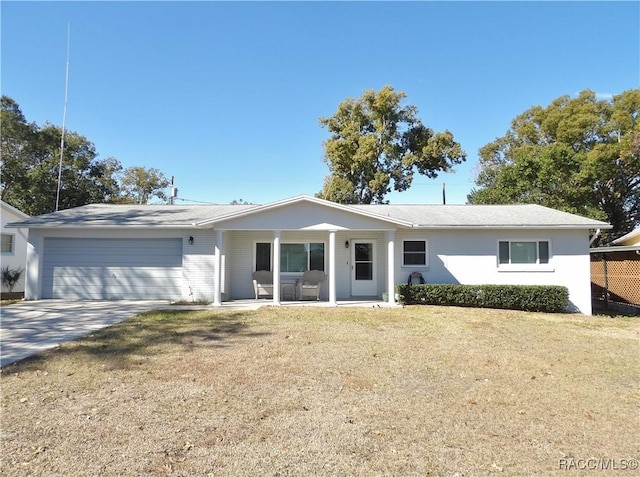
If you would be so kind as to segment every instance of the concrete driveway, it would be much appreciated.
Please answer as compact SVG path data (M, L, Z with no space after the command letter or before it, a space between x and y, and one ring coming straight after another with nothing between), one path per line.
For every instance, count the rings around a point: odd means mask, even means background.
M83 301L39 300L22 302L3 307L0 311L0 366L6 365L110 325L117 323L142 312L167 306L167 301Z

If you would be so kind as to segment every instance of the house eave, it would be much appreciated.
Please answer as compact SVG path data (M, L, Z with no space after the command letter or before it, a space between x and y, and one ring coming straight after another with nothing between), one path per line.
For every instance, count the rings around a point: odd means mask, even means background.
M415 225L414 228L418 229L441 230L503 230L508 229L512 230L539 229L568 230L589 230L597 228L613 228L609 225L589 225L569 224L565 225L547 224L510 224L488 225L460 225L456 224L450 225Z
M601 253L622 252L630 252L634 251L636 252L640 252L640 245L635 245L631 246L610 246L595 248L590 248L590 253Z
M84 223L80 224L24 224L19 222L15 222L4 225L8 228L48 229L101 229L105 230L122 229L127 229L131 230L136 229L140 230L153 229L199 229L192 224L174 224L170 225L162 224L130 224L126 225L122 224L88 224Z

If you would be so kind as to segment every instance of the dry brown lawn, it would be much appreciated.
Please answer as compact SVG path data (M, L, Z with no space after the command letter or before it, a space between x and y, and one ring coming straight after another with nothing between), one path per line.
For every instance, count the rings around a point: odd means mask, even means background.
M0 475L8 476L463 476L638 475L629 468L639 456L640 320L437 307L375 308L265 308L254 312L166 311L146 314L1 370L2 430ZM595 462L618 467L617 471L579 470Z

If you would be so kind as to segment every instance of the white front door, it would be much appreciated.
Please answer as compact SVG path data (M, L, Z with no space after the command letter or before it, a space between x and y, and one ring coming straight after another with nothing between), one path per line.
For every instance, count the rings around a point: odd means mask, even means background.
M352 244L351 260L352 266L352 283L351 288L352 296L377 296L376 259L376 241L368 239L353 239Z

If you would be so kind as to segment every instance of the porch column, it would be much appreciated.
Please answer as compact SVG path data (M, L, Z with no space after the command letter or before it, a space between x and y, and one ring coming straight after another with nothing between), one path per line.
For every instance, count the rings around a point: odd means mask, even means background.
M395 304L395 231L387 231L387 273L388 281L387 285L388 291L388 302L391 306Z
M281 254L280 245L281 230L274 230L273 249L273 305L280 305L280 258Z
M329 233L329 301L329 306L337 306L336 297L336 230L330 230Z
M214 254L214 295L213 306L222 306L221 294L222 274L222 253L221 253L223 242L223 234L222 230L215 229Z

